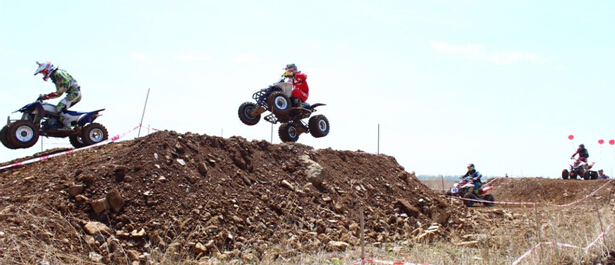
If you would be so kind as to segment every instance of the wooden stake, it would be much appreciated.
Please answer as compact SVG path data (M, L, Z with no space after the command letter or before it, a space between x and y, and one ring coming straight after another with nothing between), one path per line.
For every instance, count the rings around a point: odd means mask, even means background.
M534 207L535 211L536 220L538 239L539 239L539 243L542 242L540 228L540 221L538 213L537 206L538 202L536 193L534 193L535 201ZM538 248L539 253L540 261L539 259L539 264L542 264L543 259L543 255L542 248L540 248L539 250Z
M361 253L361 264L364 264L365 253L364 248L364 217L363 208L361 205L360 210L360 228L361 232L360 235Z
M597 199L593 202L595 202L595 207L598 218L600 223L600 228L602 234L604 231L604 224L603 224L599 210ZM610 254L608 248L606 244L605 237L607 236L603 236L602 238L603 244L606 249L608 254Z

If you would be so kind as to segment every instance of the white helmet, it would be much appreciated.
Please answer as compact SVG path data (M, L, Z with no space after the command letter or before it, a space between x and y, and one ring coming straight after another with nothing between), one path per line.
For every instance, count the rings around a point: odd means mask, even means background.
M54 70L58 69L58 67L53 65L52 63L48 61L49 62L39 63L37 60L38 67L34 74L35 75L41 73L44 75L43 78L44 81L48 81L49 78L51 74Z

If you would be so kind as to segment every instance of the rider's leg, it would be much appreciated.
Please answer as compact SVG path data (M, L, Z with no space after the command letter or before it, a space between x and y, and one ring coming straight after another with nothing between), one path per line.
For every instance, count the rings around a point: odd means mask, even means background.
M78 103L81 99L81 95L80 91L78 91L69 94L57 104L56 109L57 114L58 112L60 123L61 121L64 126L60 129L66 130L70 130L71 129L69 117L66 113L67 110L71 107Z
M468 187L468 190L466 194L470 194L473 193L474 189L474 186L470 187Z
M481 183L477 181L478 182L474 182L474 193L477 194L478 194L478 192L480 189L482 185Z

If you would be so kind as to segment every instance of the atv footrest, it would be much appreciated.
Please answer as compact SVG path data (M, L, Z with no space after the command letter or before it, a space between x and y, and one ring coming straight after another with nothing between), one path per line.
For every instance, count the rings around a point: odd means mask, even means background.
M275 116L274 114L270 114L266 116L265 115L264 119L269 122L275 124L279 121L278 120Z

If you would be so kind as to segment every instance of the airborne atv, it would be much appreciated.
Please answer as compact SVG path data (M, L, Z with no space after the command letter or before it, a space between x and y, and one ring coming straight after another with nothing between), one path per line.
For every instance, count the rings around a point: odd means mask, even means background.
M0 131L0 140L3 145L10 149L29 148L36 144L40 136L63 138L68 137L70 142L75 148L79 148L99 143L108 139L108 130L101 124L92 122L99 117L104 109L87 112L66 111L66 115L73 128L71 129L61 129L65 126L59 120L60 114L56 112L56 106L42 101L44 97L40 96L36 100L13 112L22 112L20 119L12 119L8 116L7 123Z
M301 133L309 133L314 137L319 138L328 135L330 128L329 120L323 115L316 115L311 117L307 124L302 120L308 118L315 112L317 107L327 105L319 103L310 105L306 103L300 104L291 100L291 96L293 87L292 84L281 79L280 81L266 88L260 90L254 93L252 97L257 103L247 102L240 105L238 112L239 119L245 124L251 126L257 124L260 120L262 113L268 111L272 112L263 118L273 124L282 123L279 128L279 136L282 142L296 142Z
M577 177L581 177L585 180L598 179L598 172L591 169L596 162L588 163L583 161L576 159L570 162L570 170L566 169L562 170L562 178L565 180L569 178L572 179L577 179Z

